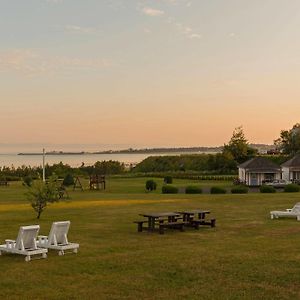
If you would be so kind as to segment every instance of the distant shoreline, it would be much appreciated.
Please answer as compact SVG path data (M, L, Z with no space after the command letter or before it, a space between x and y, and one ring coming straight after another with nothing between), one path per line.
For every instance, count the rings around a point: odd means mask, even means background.
M116 150L112 150L92 152L87 152L83 151L77 152L53 151L47 152L44 154L49 155L81 155L108 154L154 154L163 153L161 154L170 153L206 153L204 152L211 153L217 153L222 151L222 147L190 147L188 148L162 148L132 149ZM30 156L43 155L43 153L39 152L20 152L22 153L18 153L18 155L25 155Z
M170 153L186 154L209 153L218 153L222 152L223 146L216 147L189 147L167 148L152 148L134 149L132 148L120 150L109 150L92 152L88 151L52 151L46 152L46 155L88 155L111 154L166 154ZM256 149L260 152L266 152L266 151L274 148L274 145L256 144L248 145ZM17 154L23 156L31 156L44 155L40 152L22 152Z

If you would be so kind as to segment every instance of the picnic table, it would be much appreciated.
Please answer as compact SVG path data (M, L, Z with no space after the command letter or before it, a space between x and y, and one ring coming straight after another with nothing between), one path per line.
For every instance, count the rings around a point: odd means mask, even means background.
M210 211L206 210L203 210L198 209L194 210L190 210L177 212L182 215L183 215L183 221L188 222L192 219L196 218L195 217L195 215L198 215L198 219L205 219L206 215L206 214L210 214Z
M161 213L150 213L140 214L140 216L147 218L147 221L135 221L138 225L138 231L140 232L144 229L149 230L147 231L151 232L155 231L158 228L160 234L163 234L165 228L170 228L183 230L183 227L184 223L179 221L178 223L178 218L180 217L180 213L172 212L163 212ZM143 223L147 223L148 227L143 227Z
M194 210L190 210L177 212L183 216L183 222L188 226L194 227L195 229L199 229L199 226L202 225L208 225L212 227L215 227L216 220L214 219L207 220L206 217L207 214L210 214L210 211L206 210L203 210L198 209ZM198 216L198 218L194 218L197 216Z

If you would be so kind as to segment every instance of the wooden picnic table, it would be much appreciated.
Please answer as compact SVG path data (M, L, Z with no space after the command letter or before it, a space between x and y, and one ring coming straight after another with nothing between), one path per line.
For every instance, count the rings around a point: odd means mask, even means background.
M210 211L206 210L205 210L195 209L197 210L192 210L177 212L180 213L183 217L183 221L186 227L187 226L194 227L195 229L199 229L199 226L206 225L210 226L211 227L215 227L216 221L216 219L212 219L208 220L206 218L206 214L210 214ZM198 218L195 218L195 215L198 215Z
M178 217L180 217L180 215L179 213L171 212L164 212L160 213L151 213L139 214L142 216L146 218L148 218L148 231L154 231L155 229L155 225L158 220L162 221L167 220L169 224L170 223L176 222Z
M198 209L194 210L190 210L177 212L182 215L183 215L183 221L185 222L189 222L194 219L195 215L198 215L198 219L205 219L206 214L210 214L210 211L206 210L203 210Z
M0 186L8 186L8 184L9 186L8 181L4 180L0 180Z

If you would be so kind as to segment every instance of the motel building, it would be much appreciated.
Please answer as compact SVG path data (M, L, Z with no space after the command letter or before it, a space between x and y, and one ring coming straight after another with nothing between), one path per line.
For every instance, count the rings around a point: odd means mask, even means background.
M289 181L289 180L294 181L300 181L300 154L298 154L291 159L281 165L282 169L282 179Z
M244 183L248 186L258 186L262 185L264 181L271 181L282 178L282 170L280 166L266 158L262 157L256 157L243 163L238 166L239 174L239 180ZM300 166L299 169L300 172Z

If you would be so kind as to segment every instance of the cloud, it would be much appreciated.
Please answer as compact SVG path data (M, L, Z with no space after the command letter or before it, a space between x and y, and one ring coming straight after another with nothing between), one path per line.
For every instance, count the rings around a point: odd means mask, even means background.
M181 23L176 21L176 20L162 10L155 9L148 7L142 7L140 2L138 6L138 10L142 11L143 14L153 17L159 16L163 18L161 19L175 28L179 34L184 35L186 38L191 39L201 39L202 35L198 32L197 32L192 28ZM192 2L189 0L156 0L167 3L171 5L184 5L188 7L192 6ZM150 28L146 30L144 28L144 33L147 34L151 32Z
M66 25L64 29L66 30L64 31L68 33L81 34L85 34L89 35L98 33L100 31L96 28L90 27L85 27L74 25Z
M30 49L11 49L13 50L4 51L0 52L0 72L7 72L9 71L21 73L27 75L36 75L45 73L55 73L63 71L90 70L98 70L108 68L116 65L110 60L105 58L84 58L61 56L54 56L43 55L37 52Z
M195 30L190 27L178 22L175 22L174 19L170 18L166 21L170 24L174 24L178 31L178 32L186 36L187 38L192 39L198 39L202 38L202 35L196 32L195 31Z
M202 35L196 33L192 33L188 35L189 38L194 39L201 39L202 37Z
M155 9L148 7L144 7L142 10L143 14L148 15L146 16L156 17L164 15L164 11L156 9Z
M46 0L46 2L51 3L59 3L63 1L64 0Z
M145 34L150 34L153 32L148 28L144 28L143 30Z
M164 2L168 4L175 5L185 5L186 7L190 7L192 4L193 3L189 0L162 0L160 1Z

